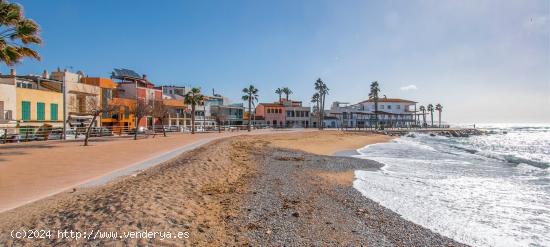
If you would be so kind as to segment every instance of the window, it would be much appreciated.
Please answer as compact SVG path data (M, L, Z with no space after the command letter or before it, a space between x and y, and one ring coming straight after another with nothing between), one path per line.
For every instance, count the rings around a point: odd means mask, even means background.
M33 84L31 82L21 81L17 81L17 87L22 88L33 89Z
M384 109L384 105L380 105L380 109Z
M30 120L31 112L31 106L29 101L22 101L22 120Z
M44 121L45 119L45 104L41 102L38 102L37 105L37 120L40 121Z
M51 105L50 103L50 119L53 121L57 121L58 119L58 104L56 104L52 103Z
M391 109L391 105L388 105L388 109Z

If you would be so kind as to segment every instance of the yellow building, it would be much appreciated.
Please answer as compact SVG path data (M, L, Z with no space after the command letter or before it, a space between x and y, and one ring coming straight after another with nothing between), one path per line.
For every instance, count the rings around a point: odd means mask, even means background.
M56 127L62 127L63 121L63 96L60 89L61 87L61 83L42 79L38 77L16 77L16 119L20 126L41 126L46 123Z
M63 119L63 99L61 91L61 83L56 81L47 79L39 76L25 76L7 75L1 77L4 86L9 85L14 87L15 91L15 109L11 116L17 123L21 127L27 126L38 127L45 124L49 124L55 127L62 127Z

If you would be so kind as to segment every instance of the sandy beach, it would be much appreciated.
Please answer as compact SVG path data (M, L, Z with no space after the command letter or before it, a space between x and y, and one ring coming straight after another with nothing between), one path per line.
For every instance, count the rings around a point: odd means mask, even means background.
M117 179L105 185L61 193L0 214L0 245L17 246L32 244L37 245L143 245L185 246L256 245L277 246L328 245L421 246L429 245L456 246L460 244L405 220L395 213L364 197L351 187L354 169L377 169L382 165L373 161L323 155L361 147L367 144L390 140L386 136L347 134L334 131L315 132L285 133L271 135L241 136L217 140L135 175ZM116 232L120 234L131 232L169 232L188 237L176 238L137 238L127 237L109 238L93 236L78 239L57 237L58 231L66 230L93 233ZM41 239L11 238L10 232L32 229L55 231L53 237Z

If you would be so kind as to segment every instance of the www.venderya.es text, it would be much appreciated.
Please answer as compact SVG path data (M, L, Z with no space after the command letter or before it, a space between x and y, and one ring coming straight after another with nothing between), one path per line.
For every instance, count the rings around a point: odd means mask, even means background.
M168 239L186 239L190 236L189 232L183 232L175 231L177 232L163 231L150 231L146 230L142 231L109 231L93 230L85 231L63 230L54 230L32 229L27 230L12 230L10 233L11 237L15 239L21 239L25 238L30 239L51 239L55 238L64 239L82 240L89 239L157 239L161 240Z

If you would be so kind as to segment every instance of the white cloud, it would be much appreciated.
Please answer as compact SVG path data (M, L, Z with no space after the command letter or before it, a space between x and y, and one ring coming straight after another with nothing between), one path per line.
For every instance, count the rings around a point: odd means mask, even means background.
M400 87L400 90L405 91L416 90L418 89L416 85L411 84L411 85L404 86Z

